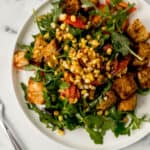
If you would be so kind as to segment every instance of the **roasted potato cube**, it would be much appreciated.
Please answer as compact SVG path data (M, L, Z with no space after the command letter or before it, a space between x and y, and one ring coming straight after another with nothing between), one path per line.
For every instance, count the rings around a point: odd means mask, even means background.
M117 98L114 92L112 91L108 91L105 95L104 100L103 100L97 105L97 109L105 110L110 107L114 104L116 103L117 99Z
M58 60L57 57L59 53L58 53L57 49L57 45L56 40L52 39L54 40L50 40L52 41L43 49L42 54L44 58L44 59L50 67L54 67L58 64Z
M142 42L148 40L149 36L149 33L146 28L139 19L137 19L130 25L129 26L127 30L128 35L136 42Z
M118 108L119 111L133 111L135 109L137 101L137 97L135 93L134 95L133 95L129 98L125 100L123 100L119 103Z
M25 66L29 64L28 58L27 60L25 57L26 51L24 50L21 50L17 51L14 55L14 57L13 62L15 67L19 69L21 69Z
M141 88L146 89L146 88L150 88L150 67L146 67L148 68L145 68L139 71L137 75L138 76L138 80L140 84Z
M122 99L126 99L132 95L137 89L137 85L132 74L128 75L125 75L120 78L116 79L113 84L113 87L112 87L120 97Z
M80 1L78 0L63 0L62 4L66 13L69 14L73 14L78 12L80 8Z
M143 61L141 61L136 58L134 58L133 62L133 66L142 66L148 64L150 57L150 44L145 42L141 42L143 43L139 43L138 48L137 54L142 58L143 58Z
M39 64L40 63L41 63L43 57L42 53L43 49L47 46L47 43L41 35L38 35L35 40L35 42L33 50L33 54L32 58L34 62Z
M27 93L27 97L28 101L34 104L44 104L45 102L43 95L44 87L43 83L41 82L35 82L31 77L28 82Z

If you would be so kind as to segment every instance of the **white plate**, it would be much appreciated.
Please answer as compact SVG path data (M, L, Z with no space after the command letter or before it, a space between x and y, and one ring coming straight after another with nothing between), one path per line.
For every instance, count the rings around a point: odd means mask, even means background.
M71 148L83 150L101 150L99 149L106 150L119 149L127 146L134 143L145 136L149 133L150 133L150 124L148 123L143 124L143 126L138 130L134 131L131 135L132 136L121 136L118 138L114 137L114 135L110 132L107 133L104 140L104 144L102 145L95 145L88 135L84 130L80 129L71 132L69 131L62 137L59 136L55 133L46 128L39 120L37 114L29 110L28 109L25 103L22 90L20 84L20 82L27 82L28 78L28 77L32 74L24 71L19 71L15 69L12 66L12 79L14 87L15 92L19 103L26 115L30 120L37 128L51 139L57 142L67 146ZM22 29L18 36L14 50L15 49L16 51L17 47L17 43L24 43L29 44L33 39L32 40L32 35L37 33L38 31L36 26L34 22L33 16L30 16L28 20L27 20L22 28ZM146 4L143 0L139 0L137 3L138 12L131 17L133 18L137 18L137 15L138 16L150 31L150 16L149 9L150 11L150 6ZM143 97L139 97L138 102L137 113L141 115L146 113L150 113L150 94L149 96ZM49 11L50 9L50 3L46 1L38 10L38 14Z

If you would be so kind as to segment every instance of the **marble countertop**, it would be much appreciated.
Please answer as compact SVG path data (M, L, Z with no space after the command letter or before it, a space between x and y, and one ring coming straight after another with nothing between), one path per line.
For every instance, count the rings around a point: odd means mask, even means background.
M13 128L16 134L19 138L25 150L42 150L40 149L49 150L49 149L56 150L65 150L69 149L59 145L55 143L49 139L41 133L35 128L33 126L28 120L22 111L18 104L13 91L13 87L10 86L11 78L10 76L11 72L10 66L11 64L11 59L13 51L13 48L17 34L21 26L24 22L25 19L32 13L33 9L33 8L37 8L40 4L44 2L44 0L0 0L0 64L1 68L0 75L0 96L4 103L5 103L6 109L6 116ZM144 149L145 150L149 150L150 144L150 135L149 135L137 143L129 147L124 149L125 150L140 150ZM0 130L0 150L13 150L10 143L9 143L8 139L3 132L1 128Z

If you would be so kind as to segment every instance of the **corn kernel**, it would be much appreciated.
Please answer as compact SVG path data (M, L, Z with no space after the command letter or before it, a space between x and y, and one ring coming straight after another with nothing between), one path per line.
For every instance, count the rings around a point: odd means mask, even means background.
M65 30L66 26L66 24L62 23L64 24L61 24L60 28L61 30Z
M97 47L101 44L96 40L93 40L89 43L95 48Z
M86 37L87 40L91 40L92 39L91 35L88 34Z
M60 14L59 19L60 21L64 21L66 19L67 15L65 14Z
M52 21L51 26L54 30L56 28L56 24L53 22Z
M110 112L106 110L104 114L106 116L108 116L109 113Z
M60 129L58 129L57 132L60 136L63 136L64 134L64 130Z
M44 39L49 39L49 33L48 32L44 35Z
M108 48L106 52L108 54L106 55L111 55L112 53L112 49L110 48Z
M58 118L59 121L63 121L63 116L61 115L59 115Z
M101 110L97 112L97 115L100 115L100 117L103 113L103 111Z
M75 15L71 15L70 21L71 20L72 22L76 22L76 16Z
M56 110L52 113L54 113L54 116L58 116L59 115L59 111Z
M72 34L71 33L67 33L67 38L71 40L74 38Z
M103 32L104 31L106 30L106 26L104 26L101 28Z
M82 90L81 93L83 95L89 92L86 91L88 90Z
M67 45L64 46L64 51L68 51L69 50L69 46Z

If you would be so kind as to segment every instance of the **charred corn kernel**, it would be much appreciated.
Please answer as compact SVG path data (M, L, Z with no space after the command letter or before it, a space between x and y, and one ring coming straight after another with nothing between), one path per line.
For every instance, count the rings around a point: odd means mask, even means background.
M103 31L105 31L107 29L106 26L104 26L100 29Z
M108 54L106 55L111 55L112 53L112 48L108 48L106 52Z
M75 15L71 15L71 18L70 18L72 22L76 22L76 16Z
M86 91L88 90L82 90L81 93L83 95L89 92Z
M44 35L44 39L49 39L49 33L48 32Z
M109 113L109 111L106 110L104 114L106 117Z
M59 115L59 111L56 110L53 112L54 116L58 116Z
M79 101L78 100L76 97L73 101L73 104L75 104Z
M108 99L107 95L106 97L105 95L103 99L106 101Z
M73 35L71 33L67 33L67 38L71 40L73 39Z
M75 37L72 41L72 43L76 43L77 41L77 39Z
M55 70L54 75L57 75L59 73L56 71Z
M93 40L89 43L95 48L101 44L96 40Z
M81 80L81 76L77 75L74 77L78 80Z
M106 71L110 71L111 70L110 65L111 65L111 61L108 61L106 65Z
M87 84L91 82L89 79L85 79L86 80L84 80L86 84L87 82Z
M109 73L107 73L107 76L110 80L112 77L113 76Z
M67 15L64 13L65 14L60 14L59 19L60 21L64 21L66 19Z
M94 77L92 73L88 73L87 78L91 81L95 80L94 79Z
M59 121L63 121L63 116L61 115L59 115L58 118Z
M94 70L94 74L99 74L100 72L100 70Z
M87 34L89 35L86 35L86 39L89 40L93 39L92 38L91 35Z
M64 51L68 51L69 50L69 46L67 45L64 46Z
M56 24L53 22L52 21L51 26L54 30L56 28Z
M60 136L63 136L64 134L64 130L60 129L58 129L57 132Z
M86 98L90 95L87 93L82 96L85 98Z
M61 24L60 28L61 30L65 30L66 26L66 24L64 23L62 24Z
M103 111L101 110L97 112L97 115L100 115L100 117L103 113Z

